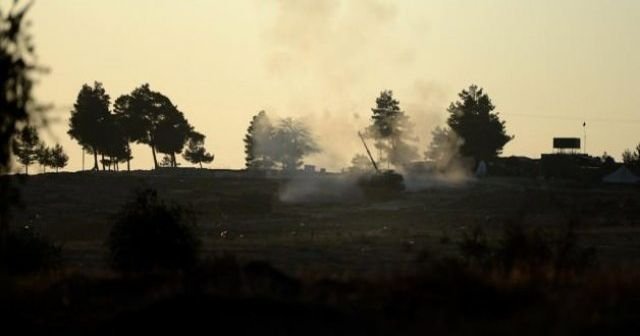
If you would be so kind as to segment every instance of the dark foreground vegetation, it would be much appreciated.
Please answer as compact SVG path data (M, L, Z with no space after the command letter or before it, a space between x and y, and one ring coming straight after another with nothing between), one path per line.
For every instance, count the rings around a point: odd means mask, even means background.
M462 185L432 186L422 191L402 193L392 200L342 199L335 195L323 202L284 202L278 197L292 182L285 179L267 179L240 173L194 169L105 174L101 173L49 174L26 178L20 189L26 207L14 213L15 228L29 227L28 239L19 240L24 248L12 257L23 266L35 261L35 267L11 269L0 278L2 306L7 327L17 327L29 334L94 334L227 332L284 335L328 335L497 334L624 334L637 329L640 315L640 275L637 265L640 250L638 190L634 187L610 187L553 182L491 178Z
M382 277L374 279L353 278L345 279L312 275L291 277L262 262L241 263L231 258L206 261L198 269L185 273L158 273L130 276L107 273L86 274L73 272L4 280L3 307L11 309L4 313L5 327L17 327L27 333L101 334L158 333L194 333L204 330L242 334L253 332L268 335L360 335L463 334L554 334L624 334L637 330L640 311L638 282L640 278L637 271L589 271L579 274L563 270L558 273L521 272L517 267L507 272L492 269L477 269L455 259L436 259L416 265L416 273L412 275Z

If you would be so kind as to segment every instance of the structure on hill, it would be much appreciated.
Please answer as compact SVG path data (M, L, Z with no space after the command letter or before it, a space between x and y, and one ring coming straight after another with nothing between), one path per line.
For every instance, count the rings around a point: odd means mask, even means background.
M549 154L542 154L540 161L540 174L546 178L559 178L574 179L586 181L596 179L602 166L602 162L599 157L593 157L584 153L580 153L581 145L580 138L570 137L555 137L553 140L553 153Z
M603 178L603 182L607 183L616 184L636 184L640 183L640 178L624 166L622 166L614 172L608 175Z
M576 154L580 151L581 147L581 143L580 138L566 137L554 137L553 140L553 145L554 153L559 154Z

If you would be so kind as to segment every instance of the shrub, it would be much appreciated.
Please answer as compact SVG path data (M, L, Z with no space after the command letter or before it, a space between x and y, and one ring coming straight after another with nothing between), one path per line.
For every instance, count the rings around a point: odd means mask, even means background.
M55 267L59 264L61 255L61 248L41 236L28 226L19 229L9 231L6 237L5 244L0 244L0 270L9 274L26 274L49 270Z
M158 198L156 191L149 189L137 192L133 200L125 205L118 216L110 234L108 242L111 260L116 269L128 272L160 270L183 270L194 266L197 260L199 241L195 236L196 220L195 215L190 211L177 204L168 204Z
M573 225L567 226L565 230L554 232L543 230L539 228L526 228L521 222L508 222L494 244L490 242L481 227L477 226L468 232L464 232L457 244L462 257L467 264L500 269L506 272L510 272L514 270L527 271L533 271L547 269L553 269L556 273L566 271L581 271L595 262L596 250L592 247L584 247L579 244L578 238L573 229Z
M484 232L480 226L475 226L472 230L463 232L462 239L456 244L466 262L471 263L485 264L490 261L489 258L491 257L492 251L487 238Z
M496 251L496 256L498 260L507 271L517 267L535 268L544 265L549 265L554 260L555 254L553 237L539 228L525 229L523 225L519 223L509 223L505 226Z

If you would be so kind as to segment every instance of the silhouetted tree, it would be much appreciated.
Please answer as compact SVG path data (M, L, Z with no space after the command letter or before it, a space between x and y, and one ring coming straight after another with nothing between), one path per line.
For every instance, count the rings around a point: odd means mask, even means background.
M100 152L104 153L104 149L109 140L107 139L109 132L108 123L110 123L111 115L109 110L110 102L110 97L106 92L102 84L95 81L93 87L86 84L81 88L73 108L69 122L69 129L68 134L74 139L86 150L94 155L94 170L98 170L98 155Z
M115 171L119 170L119 163L123 162L127 162L127 170L130 170L131 151L128 138L126 134L126 127L120 115L112 114L103 126L105 133L105 143L101 145L101 152L109 158L103 160L111 166Z
M69 159L68 155L64 152L64 150L62 146L58 144L56 144L51 150L51 167L55 169L57 173L59 169L63 169L67 164Z
M46 168L52 166L52 152L51 148L47 147L44 143L41 143L37 146L36 151L36 158L39 164L41 165L43 173L46 173Z
M175 121L180 119L179 112L176 106L171 102L169 98L158 92L152 91L148 84L144 84L133 90L130 94L121 96L115 101L114 108L114 112L122 121L128 139L135 142L149 145L152 151L154 166L158 168L158 161L156 156L156 152L159 144L164 146L163 139L160 139L158 132L164 132L171 128L170 126L175 125ZM182 146L186 138L176 137L183 141ZM180 146L180 150L176 151L178 153L183 149ZM171 138L171 143L175 140ZM171 148L166 151L173 150Z
M368 128L367 135L375 140L375 146L379 152L379 161L385 161L396 166L403 165L417 158L418 156L416 147L410 144L411 139L412 125L408 117L400 108L399 101L393 98L393 92L389 90L382 91L376 101L376 107L372 108L372 125ZM383 151L386 157L382 158Z
M112 167L116 171L120 171L119 164L126 162L127 164L127 171L131 170L130 169L130 160L132 159L131 150L128 143L114 143L113 146L109 150L108 155L109 159L108 160Z
M33 75L37 68L33 62L34 58L34 47L31 36L24 30L25 16L31 4L21 7L14 1L12 5L7 11L0 6L0 130L0 174L7 172L10 168L12 146L11 141L14 136L20 137L20 122L26 121L30 113L37 109L32 97Z
M273 134L270 146L273 152L272 156L275 161L280 163L283 170L294 170L302 166L304 156L320 151L319 148L312 136L308 128L302 122L288 118L280 120Z
M8 9L3 8L8 2L0 3L0 174L5 174L11 170L11 155L13 148L12 139L20 138L21 126L41 108L34 101L32 93L34 74L41 70L35 63L34 45L33 40L26 30L26 15L32 3L23 4L13 1ZM0 179L0 253L11 252L9 241L9 208L18 199L18 192L11 184L11 179Z
M34 162L38 160L38 147L40 144L40 140L38 136L37 131L33 126L25 126L13 141L13 152L17 157L19 162L25 166L25 174L28 174L28 167Z
M426 159L433 161L438 169L446 169L459 155L460 146L462 145L463 141L450 129L446 127L436 127L432 132L432 139L428 149L425 153Z
M274 132L274 128L265 111L261 111L253 117L248 128L244 139L245 147L245 164L248 169L268 169L273 168L274 162L272 156L272 144Z
M633 152L631 150L627 149L624 151L622 155L623 163L627 166L635 168L640 167L640 145L639 143Z
M193 130L193 128L184 117L183 113L175 109L165 111L162 119L158 124L155 134L157 150L161 153L169 155L171 159L171 167L177 167L176 157L175 153L181 153L184 146Z
M477 161L484 160L490 160L498 156L502 151L504 145L514 138L506 134L505 123L499 119L498 113L494 112L495 107L492 103L488 95L475 85L471 85L468 90L463 90L459 95L460 100L451 104L448 110L450 115L447 122L449 126L463 141L459 152L464 156L473 158Z
M204 141L205 137L204 135L194 131L189 136L187 147L184 152L183 157L188 161L194 164L199 164L202 169L202 163L208 164L214 160L214 155L207 152L204 147Z

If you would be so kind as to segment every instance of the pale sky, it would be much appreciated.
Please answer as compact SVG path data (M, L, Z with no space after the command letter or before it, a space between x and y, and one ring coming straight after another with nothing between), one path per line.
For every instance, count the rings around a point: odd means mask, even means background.
M68 171L81 168L81 148L66 135L69 111L83 83L102 82L113 99L146 82L172 99L198 131L207 135L206 148L217 155L212 168L243 168L243 137L251 117L263 108L272 116L303 118L311 127L324 151L307 161L333 170L347 165L353 155L362 151L355 132L366 125L378 93L390 88L415 123L423 153L432 128L445 123L449 103L457 98L457 92L475 82L488 92L514 140L505 147L504 154L537 157L550 150L553 136L583 136L582 121L587 121L587 151L592 154L608 153L619 159L623 150L640 142L640 91L636 83L640 73L640 1L634 0L493 0L392 1L388 0L172 0L37 0L30 17L40 63L49 67L52 72L40 78L37 99L57 105L49 116L54 121L46 137L51 145L59 141L71 156ZM152 168L150 150L145 146L134 146L133 170Z

